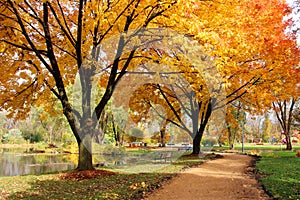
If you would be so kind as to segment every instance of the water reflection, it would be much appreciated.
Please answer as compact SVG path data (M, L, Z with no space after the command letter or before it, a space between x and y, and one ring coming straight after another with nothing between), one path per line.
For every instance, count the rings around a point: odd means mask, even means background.
M0 149L0 176L10 176L30 174L42 174L46 173L63 171L73 169L77 166L74 163L70 162L72 155L62 155L56 154L52 155L48 154L28 154L22 153L26 150L22 149Z
M42 174L54 172L59 172L74 169L77 165L77 160L78 158L76 154L34 154L24 153L27 149L0 149L0 176L11 176L31 174ZM162 163L167 164L171 162L156 162L157 158L161 155L161 151L153 151L155 152L141 153L125 153L121 155L113 154L103 154L99 152L93 154L93 164L97 167L105 166L106 167L121 171L124 170L136 172L138 171L145 172L155 171L158 167L159 168L163 167ZM172 155L176 153L174 151ZM140 167L140 169L136 168Z

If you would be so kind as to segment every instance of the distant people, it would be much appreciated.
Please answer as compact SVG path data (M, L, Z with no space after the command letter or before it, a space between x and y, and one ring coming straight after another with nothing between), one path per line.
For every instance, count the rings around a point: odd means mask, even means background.
M286 144L287 142L285 137L282 141L282 144Z

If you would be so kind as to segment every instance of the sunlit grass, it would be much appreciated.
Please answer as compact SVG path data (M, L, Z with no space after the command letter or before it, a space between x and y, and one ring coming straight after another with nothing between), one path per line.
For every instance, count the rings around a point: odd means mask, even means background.
M289 151L284 151L280 152L271 152L263 153L260 161L256 165L259 171L259 173L267 176L261 179L266 189L274 198L281 199L296 199L294 200L300 199L300 158L296 157L296 153Z
M251 143L245 143L244 146L244 150L247 151L255 150L268 151L280 151L285 150L286 146L284 145L276 144L270 144L266 143L262 145L258 145ZM219 151L223 151L230 150L229 147L230 146L223 146L221 147L215 146L214 145L213 150ZM234 150L241 151L242 151L242 144L235 144L234 146ZM293 144L293 149L298 150L300 150L300 144Z

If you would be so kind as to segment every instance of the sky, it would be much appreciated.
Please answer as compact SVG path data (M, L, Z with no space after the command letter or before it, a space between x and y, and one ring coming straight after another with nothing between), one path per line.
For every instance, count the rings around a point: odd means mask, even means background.
M297 4L297 0L286 0L286 1L292 8L294 5L294 8L292 12L292 17L294 21L295 24L294 29L300 29L300 1L298 0L298 2ZM300 30L298 30L298 38L297 42L300 46Z

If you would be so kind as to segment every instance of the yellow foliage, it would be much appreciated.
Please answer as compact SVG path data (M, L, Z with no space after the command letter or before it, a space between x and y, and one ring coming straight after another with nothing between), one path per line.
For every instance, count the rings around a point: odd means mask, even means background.
M167 27L195 40L193 44L176 38L167 42L177 43L182 53L174 48L157 51L155 44L152 48L137 50L127 69L134 69L150 60L155 61L166 71L182 72L189 85L196 93L198 101L207 102L219 89L213 78L203 74L199 68L208 69L201 66L197 66L182 55L194 55L190 60L199 60L200 51L188 45L201 46L213 59L210 66L216 66L223 80L223 86L227 93L227 102L243 95L242 102L249 105L257 110L261 110L277 98L287 98L292 95L296 95L296 84L299 80L299 72L293 68L298 64L300 58L294 35L285 33L290 21L282 22L289 9L284 0L226 0L216 1L152 0L86 1L81 11L79 1L51 1L47 0L37 1L3 0L0 4L1 15L0 36L0 51L1 71L4 75L0 77L1 96L0 101L1 109L10 112L10 117L24 118L33 104L46 104L53 101L51 93L56 94L55 98L60 98L66 108L70 103L70 95L66 93L66 87L74 83L76 75L83 61L87 60L84 67L91 75L89 80L93 80L95 74L102 73L98 84L102 87L106 87L110 79L112 83L116 85L121 69L125 70L126 62L131 51L127 50L144 40L127 33L117 38L118 34L131 30L141 30L145 28ZM123 40L129 46L122 49L117 66L117 70L113 71L113 63L118 45ZM166 107L158 97L153 94L147 97ZM106 54L97 53L95 47L100 45L105 50ZM102 59L106 62L88 62L89 56L98 61ZM208 79L216 88L209 88L205 83ZM82 13L82 19L78 18ZM152 88L146 88L153 92ZM51 108L46 109L51 112Z

